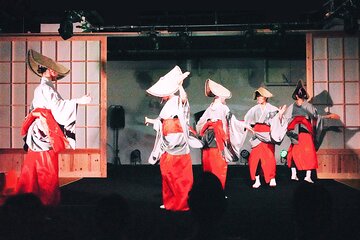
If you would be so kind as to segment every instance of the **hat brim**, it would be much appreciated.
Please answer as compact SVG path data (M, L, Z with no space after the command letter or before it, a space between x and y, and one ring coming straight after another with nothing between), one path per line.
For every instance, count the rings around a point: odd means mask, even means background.
M254 100L258 99L257 98L256 93L258 93L262 96L268 98L274 97L273 96L273 94L265 88L263 87L262 87L258 88L258 89L254 91Z
M181 85L183 80L191 73L187 72L181 73L181 70L176 66L174 69L164 76L159 79L155 84L145 91L151 95L158 97L164 97L169 96L175 93L179 90L180 85Z
M214 97L216 96L221 97L226 99L230 99L232 97L232 93L226 88L210 79L207 79L205 82L205 95L209 97Z
M37 75L41 77L43 75L42 74L38 72L39 65L40 66L42 66L52 70L58 73L57 80L61 79L70 73L70 69L56 62L52 59L43 55L32 49L31 48L28 52L27 57L27 61L28 65L33 72Z

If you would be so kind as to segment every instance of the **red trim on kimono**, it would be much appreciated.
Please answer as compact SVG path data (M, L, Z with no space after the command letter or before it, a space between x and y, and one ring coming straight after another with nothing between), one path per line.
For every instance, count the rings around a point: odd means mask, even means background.
M305 126L312 136L313 134L313 125L309 122L311 121L307 120L304 116L296 116L289 124L287 128L289 130L294 130L295 128L298 124L302 124L305 125Z
M51 141L52 147L55 152L59 152L65 149L68 144L68 141L65 136L59 125L54 118L51 112L51 110L47 109L40 108L36 108L27 115L22 125L21 134L22 135L26 135L30 126L39 116L35 116L35 114L39 114L46 119L47 129L48 127L49 134Z
M260 142L257 146L253 147L250 153L249 160L249 164L250 176L252 180L255 180L256 171L260 160L262 170L264 175L265 183L269 183L272 178L275 178L276 174L276 168L275 149L275 145L272 143ZM257 132L270 132L270 126L264 124L258 123L252 128Z
M311 133L303 132L298 133L298 144L291 144L288 150L287 161L288 167L292 167L292 162L293 160L298 170L310 170L318 168L318 162L312 132L312 126L309 120L302 116L297 116L289 125L294 129L297 124L304 124L308 130L309 128Z
M227 139L226 134L223 129L223 125L221 120L217 120L216 122L208 121L203 127L200 133L201 137L207 129L213 129L215 136L217 148L202 148L202 163L203 171L208 171L212 173L218 177L222 185L223 189L225 188L226 179L227 175L228 165L223 155L224 143Z

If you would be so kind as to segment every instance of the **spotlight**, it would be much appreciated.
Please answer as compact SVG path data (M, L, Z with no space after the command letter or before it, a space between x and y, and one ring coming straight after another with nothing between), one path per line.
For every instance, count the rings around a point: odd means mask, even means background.
M65 11L66 14L60 24L60 29L59 27L58 31L61 37L65 40L66 40L72 37L73 33L73 23L82 21L82 12L70 11Z
M248 159L250 155L250 152L248 150L244 149L240 152L240 155L243 161L240 161L244 163L244 165L247 165Z
M191 40L190 42L189 34L186 32L179 32L178 34L180 41L180 45L181 43L182 47L188 49L186 48L190 48Z
M153 45L154 50L159 50L158 32L154 31L152 31L148 33L148 35Z
M280 156L283 158L287 157L288 152L286 151L288 150L284 150L284 149L280 151Z
M280 152L281 162L282 163L285 165L286 163L286 158L288 154L287 150L282 149Z

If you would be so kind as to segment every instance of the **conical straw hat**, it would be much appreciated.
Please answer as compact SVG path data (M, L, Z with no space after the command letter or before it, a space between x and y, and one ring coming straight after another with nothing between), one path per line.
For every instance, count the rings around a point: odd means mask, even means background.
M37 75L41 77L42 75L38 71L39 66L42 66L51 69L56 72L58 73L58 75L57 80L58 80L66 76L70 71L68 68L56 62L50 58L43 55L32 49L31 48L28 52L27 57L27 61L28 65L33 72Z
M184 79L191 73L189 72L184 72L183 74L179 66L175 66L172 70L165 75L160 78L155 84L146 90L148 93L154 96L159 97L163 97L168 96L177 92Z
M232 93L226 88L210 79L207 79L205 82L205 95L209 97L213 97L215 96L222 97L226 99L228 99L232 97Z

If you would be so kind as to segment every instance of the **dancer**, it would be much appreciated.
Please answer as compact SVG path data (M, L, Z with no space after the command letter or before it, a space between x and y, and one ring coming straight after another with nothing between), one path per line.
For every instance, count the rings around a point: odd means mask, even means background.
M205 82L205 95L209 97L213 97L213 101L200 118L196 126L196 130L202 138L204 145L202 152L202 162L203 172L208 171L216 175L219 179L224 189L225 189L226 179L228 166L228 162L236 161L239 159L240 151L246 137L246 126L244 122L236 119L226 104L226 100L231 98L232 94L228 89L208 78Z
M299 80L297 86L292 95L292 98L296 101L290 105L284 114L289 123L287 129L288 129L287 136L291 139L291 144L288 150L287 159L288 168L291 168L291 179L297 181L299 180L297 176L297 170L306 171L305 181L313 183L311 176L312 171L318 169L318 162L316 153L315 144L319 139L323 126L323 119L327 118L336 119L340 119L337 114L330 114L323 116L319 115L316 108L306 100L310 97L309 96L301 80Z
M153 86L146 90L150 94L157 97L160 97L162 101L166 101L157 119L152 119L145 117L145 125L153 124L153 128L157 133L154 147L149 158L149 163L154 164L160 161L160 168L162 179L162 192L163 204L159 207L172 211L188 211L189 207L187 202L188 198L188 193L193 185L193 176L192 163L189 145L195 143L192 147L202 148L202 144L199 140L191 137L189 124L190 108L186 93L182 86L183 80L191 73L187 72L183 73L179 67L175 66L172 70L158 80ZM180 94L176 95L177 91Z
M286 109L286 104L279 108L278 108L269 103L267 100L273 96L265 87L259 87L254 93L254 100L257 100L257 105L253 106L246 114L244 118L245 122L253 127L254 134L250 140L251 146L252 147L248 161L249 161L250 179L256 182L251 186L254 188L258 188L261 186L260 175L263 175L266 183L272 187L276 187L276 173L275 144L280 144L286 133L287 122L282 120L283 114Z
M35 89L30 112L26 117L23 124L21 132L24 137L25 143L24 148L27 152L20 174L16 192L19 193L32 193L39 197L41 201L44 205L57 206L60 201L60 194L58 174L58 153L68 147L75 149L75 127L77 108L77 104L90 104L91 98L88 94L78 99L64 100L56 90L52 82L59 80L67 75L71 71L66 67L43 55L31 49L28 52L27 62L30 69L36 74L41 77L41 82Z

